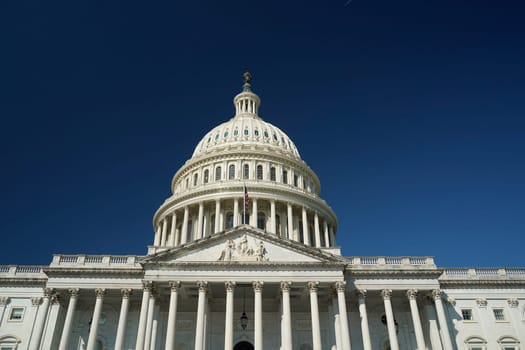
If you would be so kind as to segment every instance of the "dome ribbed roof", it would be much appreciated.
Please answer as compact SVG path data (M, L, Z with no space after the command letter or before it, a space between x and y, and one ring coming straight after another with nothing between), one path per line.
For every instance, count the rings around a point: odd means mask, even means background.
M250 83L251 77L250 73L245 73L245 83L243 87L243 92L239 93L234 99L234 103L236 110L236 115L228 121L221 124L210 131L204 137L197 145L193 153L192 158L196 158L210 152L218 151L225 148L258 146L264 149L270 149L278 153L295 158L301 158L295 145L285 133L275 126L261 119L257 114L260 103L260 98L252 92Z
M198 157L206 153L229 147L257 145L268 148L295 158L301 158L295 145L287 135L277 127L257 117L247 115L241 116L238 115L230 120L219 125L206 134L202 140L197 145L194 151L192 158Z

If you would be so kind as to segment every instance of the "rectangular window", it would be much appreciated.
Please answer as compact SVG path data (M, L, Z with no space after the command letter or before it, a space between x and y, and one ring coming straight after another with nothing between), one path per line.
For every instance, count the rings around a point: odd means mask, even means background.
M23 319L24 309L23 307L13 307L11 310L11 312L9 318L10 321L20 321Z
M472 309L462 309L461 311L463 320L467 321L471 321L473 320Z
M497 309L493 309L493 311L494 317L496 321L504 321L505 319L505 317L504 310L499 308Z

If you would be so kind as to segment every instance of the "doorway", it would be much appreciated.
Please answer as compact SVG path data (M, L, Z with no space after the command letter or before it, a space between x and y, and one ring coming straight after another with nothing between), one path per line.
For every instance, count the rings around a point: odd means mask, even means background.
M233 350L254 350L254 348L252 344L246 341L241 341L235 345Z

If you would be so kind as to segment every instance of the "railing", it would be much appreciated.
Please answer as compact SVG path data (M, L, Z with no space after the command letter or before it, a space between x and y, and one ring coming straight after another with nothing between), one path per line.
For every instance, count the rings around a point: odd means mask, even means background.
M489 278L496 278L521 277L525 278L525 268L446 268L443 274L443 278L449 278L453 279L462 278L478 279Z
M353 266L366 265L375 265L380 266L384 265L415 266L420 266L435 267L433 257L424 256L414 257L388 257L370 256L365 257L348 257L349 264Z
M19 266L15 265L2 265L0 268L0 277L11 276L18 276L23 277L28 276L32 277L45 276L42 270L45 266L22 265Z
M138 260L137 256L123 256L101 255L60 255L58 254L53 256L53 260L50 266L52 267L61 266L85 266L89 267L94 266L129 267L138 266L137 262Z

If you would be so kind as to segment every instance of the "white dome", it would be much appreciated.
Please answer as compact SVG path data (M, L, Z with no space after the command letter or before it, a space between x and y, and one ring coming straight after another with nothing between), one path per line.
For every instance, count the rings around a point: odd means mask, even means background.
M215 151L226 148L239 146L248 147L252 145L264 147L276 152L296 158L301 158L295 145L287 135L277 127L269 123L264 121L258 116L247 114L240 114L214 128L203 137L194 150L192 158L198 157L209 152Z

